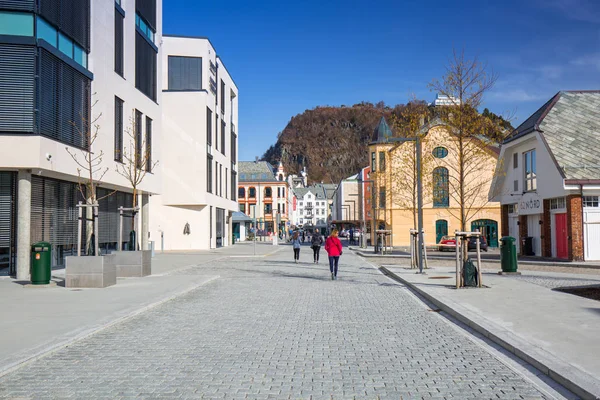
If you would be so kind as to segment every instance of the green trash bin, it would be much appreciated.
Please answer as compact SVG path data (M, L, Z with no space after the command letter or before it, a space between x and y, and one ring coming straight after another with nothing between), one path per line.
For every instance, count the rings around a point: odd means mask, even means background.
M501 258L501 267L503 272L517 272L517 259L516 248L515 243L516 239L509 236L500 238L501 246L501 250L500 254Z
M47 242L37 242L31 246L31 280L32 284L37 285L49 284L51 277L51 244Z

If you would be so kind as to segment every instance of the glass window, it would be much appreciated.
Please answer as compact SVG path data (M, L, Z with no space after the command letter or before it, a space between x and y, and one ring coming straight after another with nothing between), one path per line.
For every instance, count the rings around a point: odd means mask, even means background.
M0 11L0 34L5 35L26 36L33 37L34 32L33 25L33 14L16 12L12 12Z
M238 197L241 198L245 198L245 189L244 187L240 187L239 189L238 187Z
M169 90L198 90L202 89L201 79L202 73L202 58L198 57L168 56L168 86Z
M265 188L265 197L272 197L272 189L270 187L266 187L268 188Z
M434 169L433 174L433 207L449 207L449 175L448 170L444 167L439 167Z
M77 45L74 45L74 60L79 64L85 68L87 68L87 55L83 49Z
M385 163L385 152L379 152L379 167L380 171L385 171L386 168Z
M448 150L444 147L437 147L433 149L432 153L435 158L445 158L448 154Z
M43 19L38 17L37 20L37 38L42 39L46 41L54 47L58 47L57 42L57 30L50 25Z
M71 40L67 37L61 33L59 31L58 43L58 47L60 51L66 55L71 58L73 58L73 50L74 46L72 40Z
M534 191L537 189L536 174L536 153L535 149L524 153L523 158L524 156L524 168L525 180L526 186L525 184L526 191Z
M376 172L376 154L377 153L373 152L371 154L371 170L372 172Z
M256 189L254 187L250 187L252 188L249 188L249 198L255 198L256 196Z
M550 209L553 210L562 209L566 208L566 202L565 197L559 197L561 198L556 198L550 199Z
M386 188L384 187L380 187L379 200L379 208L381 208L385 209L386 205Z
M239 206L240 212L245 213L246 209L245 204L240 204Z
M136 25L143 33L148 39L154 43L155 38L155 34L153 30L148 26L144 19L139 16L139 14L136 14Z
M588 207L592 207L596 208L599 207L599 201L600 197L598 196L584 196L583 201L583 206L587 208Z

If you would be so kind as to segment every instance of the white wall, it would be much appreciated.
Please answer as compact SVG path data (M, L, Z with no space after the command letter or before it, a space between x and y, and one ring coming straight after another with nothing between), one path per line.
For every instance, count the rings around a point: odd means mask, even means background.
M237 201L232 199L231 167L231 122L237 127L238 90L208 39L163 36L162 77L162 103L163 138L161 145L163 152L163 161L160 165L163 179L163 191L161 196L152 196L150 202L151 214L150 229L152 238L157 241L158 248L161 231L165 237L165 250L206 249L216 247L216 208L224 208L227 222L227 215L238 210ZM168 55L202 57L202 91L168 91ZM218 106L215 105L215 95L209 90L210 68L211 60L218 67ZM212 193L207 192L207 154L208 150L213 157ZM207 106L212 110L212 147L207 146ZM226 83L225 114L221 114L220 83L221 79ZM224 225L223 242L225 246L230 245L231 223ZM224 155L221 150L221 120L226 122ZM185 223L190 223L191 235L183 235ZM220 118L215 127L215 112ZM210 209L212 205L212 228L210 222ZM237 185L233 185L234 193L237 197ZM231 90L236 94L231 102ZM210 229L214 234L210 241Z
M503 145L500 157L504 173L501 188L494 189L497 195L496 199L503 204L511 204L518 203L524 190L524 166L523 153L527 151L535 149L536 151L537 192L540 197L545 199L565 196L568 193L564 190L563 183L563 179L537 131L507 144ZM518 167L513 169L513 154L518 153ZM519 191L513 191L513 180L519 180Z

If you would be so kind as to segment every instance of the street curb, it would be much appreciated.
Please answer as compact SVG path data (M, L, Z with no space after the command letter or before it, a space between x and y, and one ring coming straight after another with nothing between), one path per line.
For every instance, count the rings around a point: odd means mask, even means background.
M508 330L499 327L488 321L475 322L476 316L456 303L449 301L444 302L431 295L414 284L407 281L384 267L379 267L380 271L385 275L405 285L431 303L457 320L463 323L502 347L508 351L536 368L575 394L583 399L600 399L600 382L589 374L541 349L535 347Z
M49 345L41 350L37 351L34 350L33 354L27 355L16 361L10 362L8 365L0 366L0 378L32 362L50 355L77 342L92 336L115 325L126 321L143 313L163 304L186 294L200 287L219 279L221 275L217 275L205 281L190 286L185 289L165 297L155 302L134 310L127 314L105 323L98 326L91 327L76 335L65 339L53 344Z
M517 264L524 265L551 266L552 267L570 267L577 268L600 269L600 265L591 264L593 265L581 264L576 262L572 262L540 261L519 260ZM387 254L383 255L371 253L367 253L354 249L350 249L360 256L366 258L391 258L410 259L410 255L395 255ZM450 257L432 256L428 255L426 259L437 260L454 260L454 258ZM482 257L482 262L491 262L500 264L500 259L491 259Z

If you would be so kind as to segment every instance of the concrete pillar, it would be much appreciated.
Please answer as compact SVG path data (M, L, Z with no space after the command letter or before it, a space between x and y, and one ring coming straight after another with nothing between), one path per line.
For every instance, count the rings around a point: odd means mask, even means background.
M18 173L18 184L17 231L17 280L22 280L26 281L30 280L30 256L31 240L30 236L31 228L31 172L20 170Z
M141 214L142 218L141 237L141 242L142 250L150 250L149 241L149 195L145 193L141 197Z

